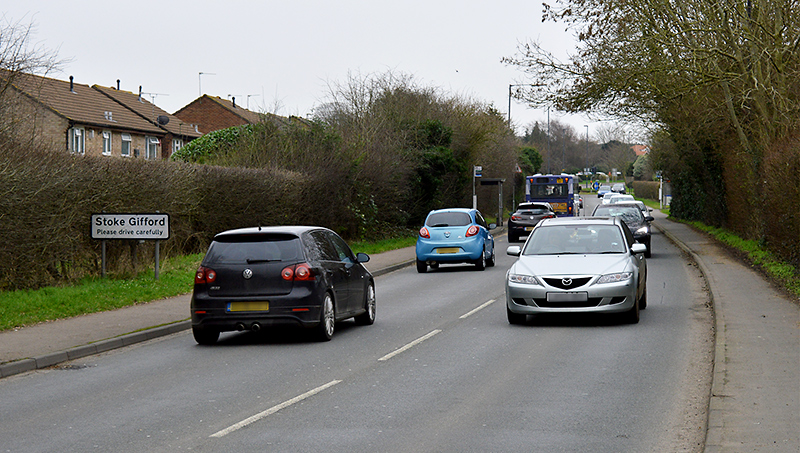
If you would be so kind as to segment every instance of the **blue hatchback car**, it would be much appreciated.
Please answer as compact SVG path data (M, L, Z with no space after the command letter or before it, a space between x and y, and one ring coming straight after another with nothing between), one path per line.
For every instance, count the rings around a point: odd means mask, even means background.
M437 269L441 263L474 263L478 270L483 270L488 266L494 266L495 262L494 240L490 230L496 228L495 224L488 225L479 211L475 209L452 208L431 211L425 220L425 224L420 230L416 245L416 261L418 273L425 273L429 265L433 269Z

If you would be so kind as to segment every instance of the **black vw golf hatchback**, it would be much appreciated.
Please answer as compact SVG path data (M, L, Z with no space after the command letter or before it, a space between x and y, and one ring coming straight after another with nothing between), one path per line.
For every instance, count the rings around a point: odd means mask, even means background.
M376 305L374 278L363 265L370 257L363 253L355 255L343 239L331 230L319 227L299 226L246 228L222 232L215 236L196 274L191 304L192 331L197 343L205 345L214 344L222 331L256 331L272 325L291 324L313 329L321 341L331 340L336 322L353 317L357 324L370 325L375 321Z

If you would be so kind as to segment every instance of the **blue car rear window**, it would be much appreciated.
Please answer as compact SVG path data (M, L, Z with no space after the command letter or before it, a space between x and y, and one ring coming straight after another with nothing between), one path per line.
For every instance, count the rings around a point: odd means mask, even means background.
M441 227L464 226L472 224L472 220L469 214L462 212L443 212L431 214L426 221L426 226L433 227Z

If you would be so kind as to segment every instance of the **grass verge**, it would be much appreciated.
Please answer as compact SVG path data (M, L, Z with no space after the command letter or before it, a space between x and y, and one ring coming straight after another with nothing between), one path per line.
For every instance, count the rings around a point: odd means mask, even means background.
M743 239L727 230L706 225L700 222L686 222L694 227L709 234L727 246L742 254L748 262L760 269L769 277L775 281L796 297L800 298L800 272L793 266L780 260L768 250L760 246L757 241Z
M416 245L416 236L411 236L407 237L393 238L379 241L352 242L349 244L352 250L356 253L362 252L369 254L375 254L397 249L398 249Z
M60 287L48 287L35 290L25 290L4 292L0 293L0 331L47 321L114 309L191 292L195 273L202 258L202 254L169 258L162 261L159 280L155 280L153 272L143 272L136 277L126 278L87 278L73 285Z

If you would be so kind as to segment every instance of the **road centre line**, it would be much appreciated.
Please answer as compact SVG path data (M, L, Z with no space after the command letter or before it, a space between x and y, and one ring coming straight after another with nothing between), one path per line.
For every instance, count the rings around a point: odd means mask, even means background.
M488 306L496 301L496 299L491 299L478 307L463 315L458 318L460 319L464 319L479 311Z
M264 418L294 404L299 402L343 381L341 380L335 380L330 382L284 402L264 411L211 435L210 437L215 437L220 438L230 433Z
M419 338L396 350L378 359L380 361L385 361L413 347L441 332L442 331L438 329L429 333L424 336Z

